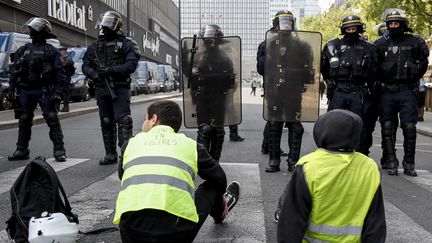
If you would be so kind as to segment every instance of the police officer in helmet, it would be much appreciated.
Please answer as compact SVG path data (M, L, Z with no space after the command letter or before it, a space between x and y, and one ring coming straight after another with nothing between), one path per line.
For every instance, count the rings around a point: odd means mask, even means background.
M361 38L361 34L365 32L365 26L360 17L355 15L349 15L342 18L340 28L343 38L337 38L330 41L326 44L323 50L321 64L321 72L327 84L329 103L328 110L339 109L344 109L355 113L363 118L364 106L363 102L364 98L364 90L368 87L372 87L374 74L376 72L374 63L376 63L376 50L374 46ZM368 151L361 151L363 141L360 142L359 151L368 156Z
M46 43L46 39L55 38L57 37L52 33L51 24L44 18L33 17L23 25L23 30L29 33L33 42L20 47L15 53L12 72L11 72L9 96L13 97L16 91L19 91L19 99L22 113L19 116L19 124L17 150L7 158L11 161L20 160L24 160L29 158L29 151L28 147L31 136L31 128L35 109L38 103L46 122L50 129L49 136L54 145L53 151L56 161L61 162L66 161L66 156L63 139L63 135L58 116L58 109L61 99L61 95L66 85L66 78L62 60L57 49L51 45Z
M416 127L417 119L417 103L416 94L417 82L425 73L427 69L429 51L424 39L416 35L412 35L408 20L404 11L399 9L390 9L384 12L386 26L389 33L388 38L382 37L375 42L379 51L379 77L381 84L381 90L379 100L379 111L382 134L382 139L383 157L385 160L382 167L388 170L388 175L397 175L399 163L395 153L395 137L393 134L394 125L392 120L399 114L401 127L403 131L404 141L404 156L403 160L404 174L411 176L417 176L415 169Z
M276 172L280 170L280 159L281 155L287 155L280 149L280 145L283 127L284 122L276 121L267 122L267 123L263 133L264 136L262 148L262 152L266 153L268 149L269 157L269 162L265 172ZM295 164L298 160L300 155L301 145L304 129L301 122L285 122L286 126L288 129L288 142L289 150L287 162L288 166L288 171L292 172ZM291 11L285 10L281 10L276 13L274 20L272 29L286 31L295 30L295 19ZM264 40L258 47L257 60L257 69L258 73L264 76L265 71L266 43ZM299 91L298 97L301 102L301 91ZM294 42L299 42L296 40L290 40Z
M219 124L224 124L226 109L226 99L225 95L234 83L234 68L233 63L227 54L219 46L225 40L216 37L223 37L224 35L221 28L215 24L208 24L200 30L199 35L203 40L205 50L196 57L198 64L193 69L197 74L201 76L202 84L196 83L191 86L202 86L197 89L202 89L202 94L196 97L196 110L199 115L198 120L199 127L198 132L197 141L205 146L213 158L218 161L220 160L225 134L224 127ZM212 125L211 120L216 120Z
M101 123L101 127L106 156L98 163L101 165L116 164L118 157L116 147L116 135L118 135L118 145L122 146L132 135L133 124L130 107L130 74L135 71L140 57L140 53L138 45L133 39L125 37L121 29L122 25L122 18L120 14L114 11L107 11L101 17L99 26L101 33L97 40L89 46L84 56L82 69L84 74L94 82L96 87L95 94L99 108L99 112Z

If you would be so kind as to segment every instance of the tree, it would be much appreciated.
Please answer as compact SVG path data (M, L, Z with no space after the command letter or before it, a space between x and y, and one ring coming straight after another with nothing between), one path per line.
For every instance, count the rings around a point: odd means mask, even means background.
M331 8L327 11L319 15L312 16L302 19L301 29L321 32L323 36L323 44L334 38L339 37L340 31L339 27L341 19L345 16L351 14L355 14L360 16L366 25L366 33L363 34L368 36L370 41L372 41L378 37L376 32L372 29L378 24L379 24L385 21L381 20L381 15L386 9L398 7L406 11L408 18L410 22L410 26L414 32L427 39L432 33L432 0L350 0L345 5L335 8Z

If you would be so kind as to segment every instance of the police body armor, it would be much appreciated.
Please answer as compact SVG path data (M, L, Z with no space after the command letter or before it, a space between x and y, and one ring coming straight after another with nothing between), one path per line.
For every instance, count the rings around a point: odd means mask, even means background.
M19 74L20 81L19 86L28 87L43 87L49 85L53 85L54 79L54 69L52 63L47 60L48 59L47 55L51 54L53 47L49 44L38 45L30 44L26 44L26 49L21 57L19 57L17 61L14 65L16 69L15 72Z
M416 41L415 37L411 35L407 35L406 39L399 43L393 43L390 39L386 41L389 43L384 51L385 61L381 63L380 67L382 71L383 81L389 84L415 84L419 78L421 78L422 74L420 74L420 62L416 56L416 50L412 44Z
M348 45L339 39L334 39L328 43L325 53L328 57L330 63L330 67L329 74L331 78L337 82L353 82L364 83L369 76L369 69L370 58L369 51L371 46L372 45L364 41L360 41L352 45Z
M119 37L111 41L101 40L97 40L96 45L97 58L96 62L92 62L97 66L91 67L97 70L103 67L110 67L116 65L124 64L126 55L123 50L124 41L128 39L123 37ZM117 73L114 73L110 75L113 80L115 80L115 86L122 85L127 86L130 82L129 78ZM97 86L103 86L102 82L97 84ZM97 65L98 61L102 67L98 67Z

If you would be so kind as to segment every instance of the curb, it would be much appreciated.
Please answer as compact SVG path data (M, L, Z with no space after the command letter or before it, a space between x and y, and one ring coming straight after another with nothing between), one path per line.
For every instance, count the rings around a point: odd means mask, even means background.
M432 129L420 126L417 126L416 129L417 133L422 135L432 137Z
M61 120L86 114L98 111L98 106L96 105L97 106L92 106L84 108L75 109L69 112L61 113L58 114L59 120ZM136 105L154 101L173 98L177 97L182 96L182 93L177 93L179 94L168 95L160 97L155 97L147 99L139 100L135 100L131 101L131 105ZM4 130L18 127L18 121L19 120L16 119L12 120L4 121L0 122L0 130ZM45 123L45 119L42 115L38 115L33 118L33 125L42 124L40 123Z

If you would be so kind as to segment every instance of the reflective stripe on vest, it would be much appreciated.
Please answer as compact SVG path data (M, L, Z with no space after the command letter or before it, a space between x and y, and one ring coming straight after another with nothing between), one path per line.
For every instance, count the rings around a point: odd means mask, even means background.
M361 235L365 218L369 210L371 203L380 184L381 176L378 168L375 162L368 157L356 152L350 153L335 153L321 149L317 150L301 158L297 164L303 165L304 176L312 198L312 210L310 214L309 225L304 237L305 242L361 242Z
M142 132L129 140L128 145L123 155L123 166L124 172L122 178L121 190L118 196L116 204L116 210L113 222L118 225L123 213L148 209L153 209L165 211L171 214L194 222L198 222L198 216L194 200L195 188L194 179L198 173L197 158L197 146L195 141L187 137L183 134L177 134L171 127L158 125L146 133Z
M124 190L128 187L132 185L138 185L147 183L158 184L164 184L169 185L188 192L193 199L194 197L195 190L189 184L182 180L178 179L174 177L162 175L151 175L148 174L144 175L134 176L127 179L122 182L121 188L122 192Z

